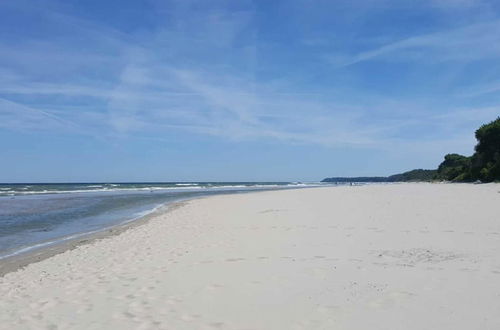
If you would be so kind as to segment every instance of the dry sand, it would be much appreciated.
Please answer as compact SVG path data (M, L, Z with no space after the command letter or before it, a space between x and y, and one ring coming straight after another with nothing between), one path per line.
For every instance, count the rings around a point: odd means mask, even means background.
M292 190L218 196L195 200L118 235L101 239L36 263L0 278L0 329L288 329L437 329L500 329L500 185L398 184Z

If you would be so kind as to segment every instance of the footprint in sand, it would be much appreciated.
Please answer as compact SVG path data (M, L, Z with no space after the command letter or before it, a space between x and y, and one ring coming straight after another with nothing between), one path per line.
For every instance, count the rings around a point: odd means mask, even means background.
M224 287L223 285L219 284L213 284L209 285L205 288L208 290L216 290Z
M224 327L225 323L221 322L213 322L211 323L210 323L207 325L213 328L217 328L218 329Z
M402 263L399 263L395 264L395 266L400 267L408 267L410 268L415 267L415 266L411 264Z
M478 269L466 268L463 268L459 269L460 271L465 272L473 272L478 271Z
M262 214L269 213L280 212L284 210L276 209L267 209L265 210L258 212Z

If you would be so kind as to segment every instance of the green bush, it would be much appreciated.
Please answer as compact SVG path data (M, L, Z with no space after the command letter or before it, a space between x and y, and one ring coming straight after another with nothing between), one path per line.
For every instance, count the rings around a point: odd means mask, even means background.
M441 180L456 181L469 181L480 180L484 182L500 181L500 117L495 120L487 124L481 126L475 133L476 139L479 141L475 147L475 153L470 157L463 156L458 154L449 154L445 156L445 160L439 165L436 178Z
M437 178L442 180L453 181L462 181L466 180L469 176L469 170L471 163L471 159L472 158L457 154L447 154L444 161L439 165L437 173Z

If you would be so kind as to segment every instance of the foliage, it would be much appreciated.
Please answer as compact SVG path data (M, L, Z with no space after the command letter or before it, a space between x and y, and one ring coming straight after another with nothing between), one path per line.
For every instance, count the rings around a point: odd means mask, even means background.
M434 179L438 171L434 170L420 169L416 169L410 171L399 174L393 175L389 177L388 176L388 181L393 182L397 182L418 181L430 181Z
M479 180L483 182L500 181L500 117L495 120L487 124L481 126L475 133L476 138L478 142L475 148L475 152L471 157L467 157L456 154L449 154L445 156L445 160L439 165L437 179L453 181L472 181Z
M447 154L444 160L439 166L437 170L428 170L418 169L386 177L366 177L344 178L339 177L323 179L323 182L389 182L412 181L421 181L442 180L458 182L469 182L478 180L485 182L500 181L500 116L497 119L487 124L483 125L475 131L475 136L478 142L475 148L475 153L470 157L457 154Z
M478 143L475 148L475 153L472 157L472 161L471 172L473 177L485 182L490 182L496 180L500 180L500 117L488 124L482 125L475 133Z
M444 161L439 165L436 178L443 180L452 181L465 181L470 175L471 157L467 157L462 155L456 154L447 154Z
M340 183L353 182L393 182L416 181L431 181L435 176L437 172L436 170L431 170L417 169L414 170L394 175L387 177L337 177L327 178L321 181L323 182Z

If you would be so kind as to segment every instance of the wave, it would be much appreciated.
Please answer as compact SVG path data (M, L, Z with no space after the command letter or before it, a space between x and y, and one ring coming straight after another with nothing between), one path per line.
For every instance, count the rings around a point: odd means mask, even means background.
M52 189L33 189L34 186L25 186L17 188L10 187L6 188L0 188L0 196L17 196L21 195L54 194L90 193L111 192L148 192L179 190L195 190L204 189L208 190L227 189L252 188L268 188L291 187L295 187L318 186L318 183L309 183L293 182L291 183L251 183L233 184L211 183L177 183L166 186L148 186L134 187L117 184L95 185L78 185L74 189L68 188L66 184L64 187L55 187Z

